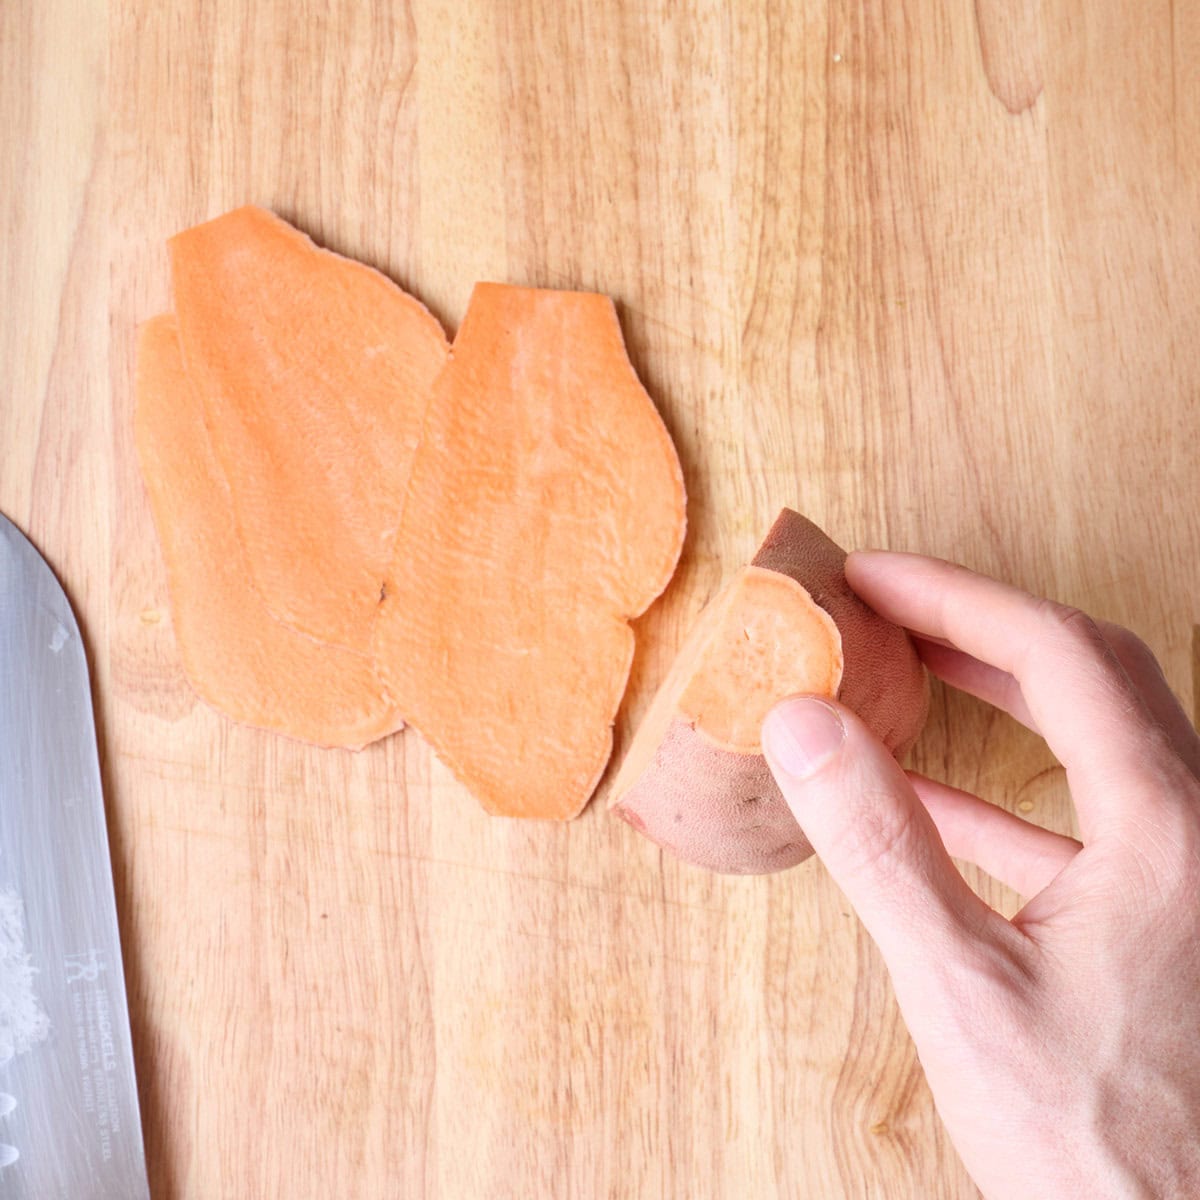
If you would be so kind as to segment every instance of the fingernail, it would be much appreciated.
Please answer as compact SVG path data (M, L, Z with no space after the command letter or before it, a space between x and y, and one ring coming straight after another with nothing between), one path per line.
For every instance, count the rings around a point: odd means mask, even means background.
M803 779L813 774L836 754L845 740L845 728L839 712L831 706L816 698L799 697L781 702L769 712L763 727L763 743L768 756L778 768L795 778Z

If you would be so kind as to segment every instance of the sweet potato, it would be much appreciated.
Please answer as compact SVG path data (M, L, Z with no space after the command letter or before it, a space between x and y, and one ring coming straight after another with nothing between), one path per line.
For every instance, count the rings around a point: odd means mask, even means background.
M138 447L170 573L173 612L188 675L202 696L237 719L330 745L358 744L410 720L490 813L569 818L584 806L611 755L613 719L626 685L634 646L630 623L664 588L678 560L685 528L683 475L667 430L627 359L613 302L601 295L479 284L453 345L422 305L375 271L317 247L279 218L249 206L183 232L170 242L176 314L147 325L139 351Z
M323 745L356 748L402 727L401 717L387 695L371 656L310 638L271 616L248 581L248 557L237 535L229 489L212 450L200 400L183 368L175 318L166 314L147 321L139 330L135 442L167 568L173 625L185 672L195 691L209 703L244 723Z
M856 712L898 757L918 736L928 709L926 674L907 634L869 609L850 589L843 574L845 553L811 522L785 508L752 561L703 612L647 712L614 783L610 804L617 815L686 862L727 873L764 873L801 863L812 851L776 786L761 752L760 727L769 707L789 694L806 693L835 697Z
M611 754L612 723L625 688L634 649L629 620L642 612L668 583L685 535L682 471L666 428L628 362L613 303L605 296L479 284L454 344L452 360L435 385L379 612L375 647L383 676L410 721L490 813L563 819L575 816L588 800Z
M369 267L315 246L305 235L264 209L246 206L180 233L170 240L173 292L184 364L203 405L215 455L226 480L251 579L270 613L312 637L369 653L375 614L433 381L449 359L449 344L439 323L415 298Z

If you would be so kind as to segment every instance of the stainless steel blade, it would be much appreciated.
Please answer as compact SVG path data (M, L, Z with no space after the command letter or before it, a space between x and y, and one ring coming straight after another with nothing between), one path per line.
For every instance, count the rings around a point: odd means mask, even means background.
M0 1174L0 1199L13 1200L143 1200L149 1196L87 665L79 630L65 594L44 560L12 523L0 515L0 892L18 895L24 907L23 944L35 973L31 982L35 1000L49 1018L49 1035L26 1048L0 1046L0 1089Z

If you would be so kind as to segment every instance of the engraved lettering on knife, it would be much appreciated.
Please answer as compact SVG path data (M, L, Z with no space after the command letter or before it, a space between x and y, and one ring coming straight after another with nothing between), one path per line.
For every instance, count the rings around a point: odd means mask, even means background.
M108 968L99 950L91 949L86 952L68 955L64 961L67 982L74 988L72 1014L75 1027L77 1060L80 1072L83 1108L92 1118L102 1159L106 1162L113 1157L113 1141L122 1131L117 1073L119 1065L115 1042L109 990L100 978Z
M91 949L85 954L72 954L65 957L64 964L68 985L82 980L94 982L105 968L102 958L97 950Z

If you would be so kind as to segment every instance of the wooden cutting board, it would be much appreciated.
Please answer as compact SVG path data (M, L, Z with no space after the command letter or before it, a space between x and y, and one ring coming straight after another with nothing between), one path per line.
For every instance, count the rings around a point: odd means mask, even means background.
M690 486L690 534L677 582L638 627L638 659L616 739L618 756L691 617L786 503L803 510L845 544L905 547L952 557L1137 628L1159 654L1173 687L1191 699L1200 577L1200 338L1196 337L1200 9L1187 5L1015 0L666 3L206 0L9 0L0 14L0 507L28 529L66 580L90 645L151 1175L158 1200L264 1197L963 1197L976 1195L940 1127L876 951L818 863L769 879L721 879L671 862L594 804L571 826L489 820L410 732L356 755L307 748L230 724L197 702L181 675L158 550L134 459L130 427L134 324L168 306L165 236L248 200L275 208L327 245L376 265L419 295L453 331L476 279L605 291L617 299L632 358L676 437ZM979 703L940 691L914 764L1061 831L1072 822L1061 773L1038 740ZM970 880L1006 913L1019 898L971 870Z

